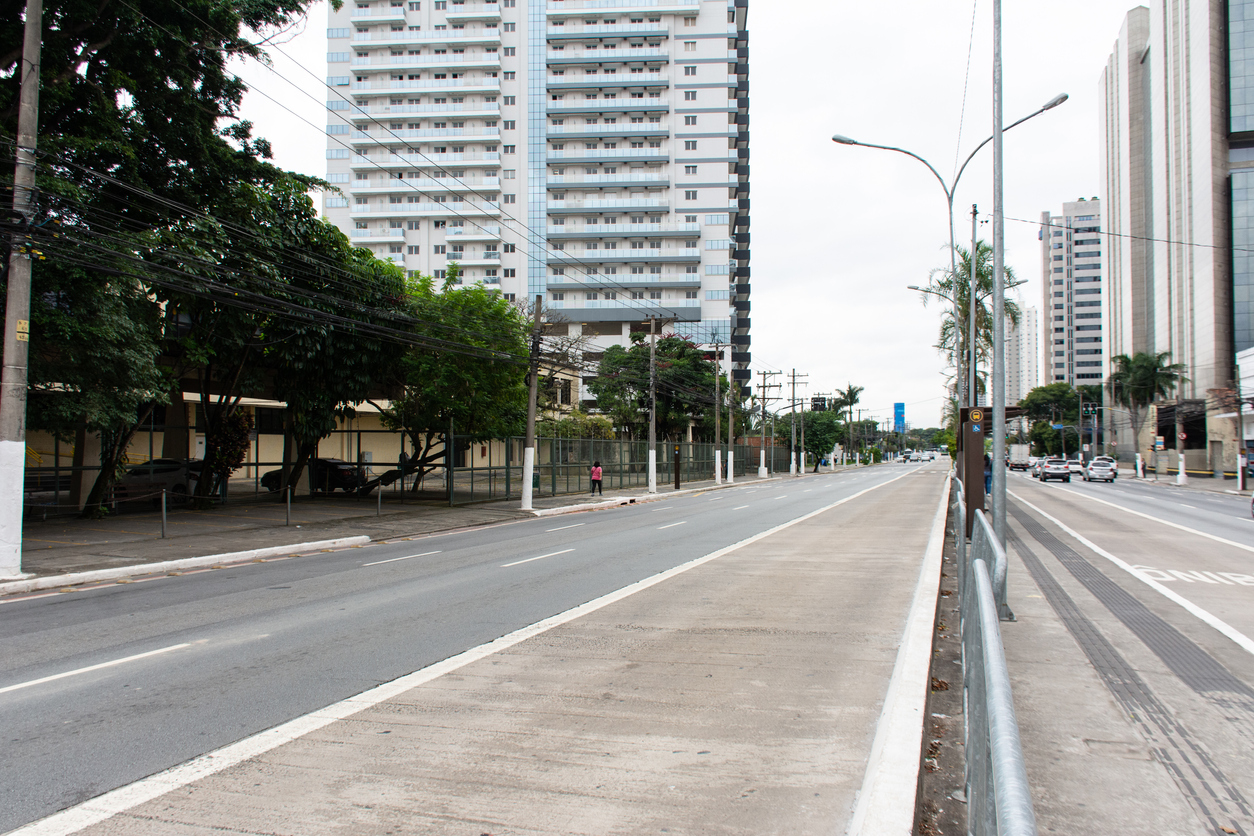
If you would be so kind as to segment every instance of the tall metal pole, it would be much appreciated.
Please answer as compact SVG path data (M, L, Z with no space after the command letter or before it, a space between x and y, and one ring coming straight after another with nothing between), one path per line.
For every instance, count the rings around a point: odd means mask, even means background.
M766 371L761 371L762 381L760 389L761 425L760 463L758 472L759 478L765 478L768 474L766 465L765 446L765 442L767 418L766 406L767 402Z
M976 359L977 345L977 314L978 284L977 231L978 213L977 206L973 203L971 212L972 234L972 242L968 273L969 278L967 327L968 333L966 352L966 358L968 374L968 396L967 407L978 407L978 364Z
M721 484L722 480L721 459L721 376L722 362L721 343L715 342L716 359L714 416L715 420L714 437L714 476L716 484Z
M26 448L26 423L31 257L25 248L25 230L17 230L12 234L6 306L2 375L0 379L0 551L0 578L21 577L23 497ZM35 152L37 144L40 55L42 36L42 0L27 0L23 50L17 69L21 78L13 201L14 213L28 229L33 220L33 196L35 188Z
M791 390L790 415L791 429L790 452L790 475L796 475L797 469L797 454L796 449L797 439L796 416L796 372L794 367L791 373Z
M537 294L534 301L533 328L529 367L529 397L523 463L523 482L521 488L521 510L533 510L533 487L535 468L536 439L535 435L537 406L540 339L543 296Z
M650 317L650 362L649 385L649 408L650 412L649 429L649 438L647 482L647 492L652 494L657 492L656 471L656 326L657 322L655 317Z
M805 446L805 423L804 414L805 416L804 401L800 405L800 432L799 465L798 475L804 475L807 465Z
M994 141L994 199L993 222L994 256L992 291L994 328L993 341L993 418L991 431L993 436L993 458L992 489L994 533L1004 548L1006 541L1006 386L1004 316L1004 213L1003 186L1004 158L1003 148L1002 105L1003 101L1001 0L993 0L994 18Z
M727 480L729 484L734 482L734 451L735 423L734 414L736 399L732 393L732 386L737 384L729 380L728 401L728 436L726 457L727 461Z

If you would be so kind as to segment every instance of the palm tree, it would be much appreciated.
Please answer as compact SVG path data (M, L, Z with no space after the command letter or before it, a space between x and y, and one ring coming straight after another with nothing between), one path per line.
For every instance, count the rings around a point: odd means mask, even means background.
M852 447L852 438L853 408L860 400L860 394L864 391L864 387L856 386L850 384L844 391L837 390L837 395L843 407L847 410L848 418L846 435L846 439L848 446Z
M939 268L931 272L929 285L919 291L925 306L936 296L951 303L943 312L937 347L941 354L955 358L965 357L968 351L969 329L967 322L970 298L971 250L957 247L958 260L956 276L947 268ZM991 308L987 303L993 291L993 249L988 243L979 240L976 245L975 263L976 273L976 307L975 312L976 330L977 390L987 390L985 383L986 373L978 373L978 369L991 367L995 331ZM1015 302L1006 299L1004 306L1005 318L1010 325L1017 326L1021 318L1021 310ZM1018 285L1013 268L1005 267L1003 271L1003 287L1007 289ZM959 319L954 321L955 306L959 312ZM962 381L955 391L962 391Z
M1114 400L1128 410L1134 438L1134 451L1137 450L1143 418L1142 411L1155 401L1168 395L1187 379L1182 375L1186 367L1181 363L1170 364L1170 351L1153 354L1141 352L1130 357L1126 354L1113 357L1112 362L1115 368L1107 380L1107 386Z

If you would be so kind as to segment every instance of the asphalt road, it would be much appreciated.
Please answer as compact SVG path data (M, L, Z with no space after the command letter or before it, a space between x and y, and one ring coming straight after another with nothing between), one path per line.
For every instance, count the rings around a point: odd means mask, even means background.
M0 664L0 727L4 728L5 756L0 762L0 833L337 701L838 501L920 468L891 466L745 486L592 513L564 515L267 563L244 565L74 593L0 600L0 640L7 649Z
M1249 498L1206 491L1184 489L1122 477L1112 482L1085 482L1075 475L1070 483L1051 482L1042 483L1019 472L1009 474L1008 485L1011 490L1025 482L1071 492L1075 496L1100 499L1126 509L1148 514L1154 518L1197 529L1206 533L1254 546L1254 519Z

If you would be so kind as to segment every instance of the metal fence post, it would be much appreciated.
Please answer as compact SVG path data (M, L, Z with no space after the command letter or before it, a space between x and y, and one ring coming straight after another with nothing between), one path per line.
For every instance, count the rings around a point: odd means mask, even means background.
M161 495L161 538L165 540L167 532L167 490L163 487Z

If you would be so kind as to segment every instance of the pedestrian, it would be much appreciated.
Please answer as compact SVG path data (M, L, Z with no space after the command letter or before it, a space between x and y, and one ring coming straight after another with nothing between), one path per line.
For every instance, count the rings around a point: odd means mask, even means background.
M599 461L594 461L593 465L590 472L591 484L591 495L595 495L599 493L603 496L602 483L602 477L603 473L601 465Z
M991 493L992 473L992 463L991 456L986 453L984 457L984 473L985 491L986 495Z

